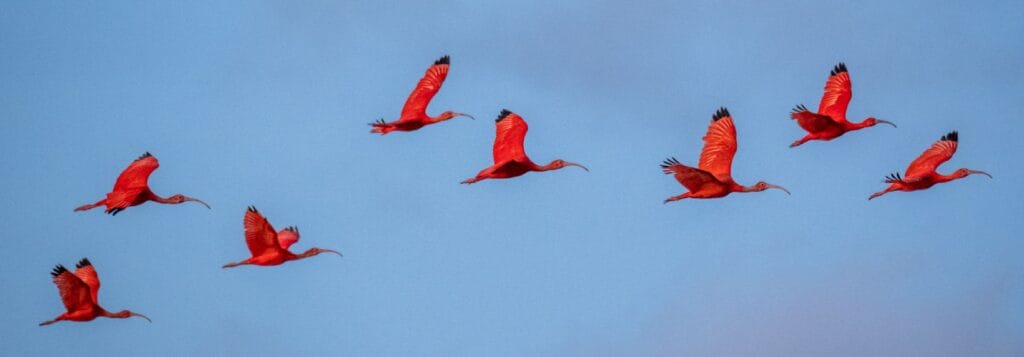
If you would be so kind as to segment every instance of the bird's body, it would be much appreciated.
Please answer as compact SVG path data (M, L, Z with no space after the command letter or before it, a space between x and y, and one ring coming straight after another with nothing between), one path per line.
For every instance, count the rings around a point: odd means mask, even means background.
M852 96L852 88L848 72L844 63L838 63L831 72L824 89L824 94L821 100L817 113L812 112L803 105L796 106L791 113L791 119L796 120L799 126L806 131L807 135L791 144L790 147L795 147L811 140L829 141L843 135L847 132L858 130L882 123L896 126L891 122L870 117L859 123L854 123L847 120L846 115L847 108Z
M114 215L129 207L139 205L147 201L152 201L167 204L178 204L190 201L198 202L209 208L204 201L178 194L166 198L158 196L151 191L148 185L148 176L160 166L158 160L147 151L132 163L119 175L111 192L107 194L105 198L93 204L89 204L78 207L74 211L83 211L102 206L106 207L105 212Z
M884 190L873 194L868 198L870 200L893 191L915 191L929 188L937 184L963 178L972 174L983 174L991 178L992 176L986 172L964 168L959 169L948 175L939 174L935 171L941 164L949 160L955 153L958 146L958 133L954 131L943 136L909 165L905 175L894 173L887 176L884 182L891 185Z
M382 119L377 122L369 124L372 126L371 133L377 133L383 135L393 131L412 131L417 130L427 125L433 124L448 120L458 116L473 117L466 114L449 111L444 112L434 118L426 114L426 109L432 99L440 89L447 76L450 64L450 56L443 56L429 68L407 99L400 116L396 121L386 122Z
M288 227L277 233L267 219L263 217L255 207L249 207L244 218L244 223L246 243L251 253L251 257L240 262L226 264L222 268L228 268L240 265L251 265L270 266L279 265L288 261L302 259L326 252L342 255L338 252L333 250L317 248L312 248L301 254L294 254L288 250L290 246L299 240L299 230L295 227Z
M98 304L98 292L100 285L97 273L89 260L84 258L76 265L74 274L61 265L56 266L51 273L53 281L58 288L63 303L67 311L54 319L40 323L40 327L62 321L76 321L81 322L90 321L98 317L121 318L136 316L150 320L146 316L126 310L114 313L107 311Z
M737 139L735 127L730 114L726 108L721 108L713 115L711 123L706 134L703 139L705 143L700 156L698 167L694 168L683 164L674 158L670 158L664 161L661 166L664 173L674 175L678 182L684 186L688 192L665 199L665 203L688 198L706 199L724 197L733 192L759 192L771 188L781 189L787 192L784 188L763 182L759 182L753 186L744 186L735 182L731 175L731 164L737 148Z
M470 184L487 179L502 179L520 176L531 171L547 171L560 169L569 166L577 166L590 171L582 165L558 159L546 165L537 165L525 154L524 142L528 127L525 121L518 115L507 110L503 110L496 120L496 136L492 152L494 164L482 170L474 177L463 181L464 184Z

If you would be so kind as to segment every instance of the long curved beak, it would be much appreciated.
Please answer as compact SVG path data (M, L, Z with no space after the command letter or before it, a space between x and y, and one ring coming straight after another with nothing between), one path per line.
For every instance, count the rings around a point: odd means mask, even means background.
M152 322L149 318L144 315L138 313L132 312L130 312L130 316L134 316L141 317L145 319L151 323Z
M211 207L206 203L201 200L193 198L187 197L184 199L187 201L192 201L200 203L205 206L207 207L205 208L211 209Z
M473 120L475 120L476 119L472 116L468 114L455 112L455 116L464 116L469 118Z
M339 255L339 257L343 257L343 255L339 252L334 250L328 249L322 249L321 247L321 252L328 252L333 253Z
M876 119L877 124L878 123L881 123L888 124L894 127L895 128L897 128L896 124L895 124L892 122L885 120L880 119Z
M993 178L989 173L983 171L977 170L968 170L968 173L971 174L982 174L988 176L988 177Z
M788 190L781 186L770 184L765 185L769 188L773 188L782 190L785 192L789 195L792 194Z
M575 163L566 161L565 164L567 166L574 166L579 167L585 170L585 171L589 172L589 169L586 167L580 164Z

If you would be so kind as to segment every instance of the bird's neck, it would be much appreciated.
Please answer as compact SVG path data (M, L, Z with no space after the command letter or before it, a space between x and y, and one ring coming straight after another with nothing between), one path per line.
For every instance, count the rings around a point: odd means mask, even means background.
M170 204L179 203L170 200L167 198L161 197L152 192L147 190L147 195L149 200L160 203L166 204Z
M556 170L564 167L562 166L557 166L556 161L552 161L552 162L546 165L538 165L531 162L534 171L545 171Z
M732 190L735 192L756 192L754 186L744 186L734 182L732 182Z
M847 130L857 130L865 128L872 126L872 125L868 123L867 119L865 119L865 120L858 123L855 123L847 122L846 127Z
M942 183L951 181L965 177L966 176L960 176L955 174L945 175L944 175L936 173L932 176L934 176L933 182L936 183Z

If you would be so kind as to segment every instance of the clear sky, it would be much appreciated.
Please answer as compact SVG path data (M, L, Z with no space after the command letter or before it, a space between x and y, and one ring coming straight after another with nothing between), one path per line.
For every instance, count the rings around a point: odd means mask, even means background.
M1 355L96 355L597 356L760 355L765 356L1024 355L1023 160L1024 2L971 2L651 2L449 1L427 2L59 2L6 3L0 11L0 211L6 233L0 244ZM721 105L731 109L740 140L732 174L744 185L765 180L791 189L664 205L662 200L685 190L657 167L669 155L695 165L710 116ZM854 82L850 118L873 116L894 121L900 128L881 126L793 149L786 146L804 134L787 114L796 103L816 107L829 69L845 60ZM528 120L527 152L539 163L561 158L586 164L592 172L570 169L461 186L459 182L492 163L493 119L505 107ZM47 272L57 263L71 266L83 256L92 259L103 283L99 301L110 310L131 309L153 318L35 326L64 309ZM245 207L254 203L278 228L296 224L304 234L295 249L317 246L344 251L344 259L326 255L274 267L219 268L248 256L241 225ZM144 204L110 218L99 210L74 213L72 208L101 199L125 165L147 150L162 162L149 184L160 195L182 193L203 199L213 206ZM905 166L941 135L959 129L960 150L940 171L965 167L992 172L912 193L897 192L869 202L884 176ZM475 115L408 133L369 135L368 121L396 118L407 95L427 67L444 53L452 55L450 75L427 112L454 110Z

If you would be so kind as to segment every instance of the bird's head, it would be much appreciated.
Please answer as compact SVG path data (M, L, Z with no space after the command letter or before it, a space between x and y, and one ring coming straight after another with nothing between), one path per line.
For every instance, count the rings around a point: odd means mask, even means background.
M789 194L791 193L788 190L781 186L771 184L761 181L756 183L756 184L752 186L750 191L755 192L759 192L764 191L771 188L781 190Z
M339 257L344 257L341 253L334 250L329 249L325 249L314 247L312 247L300 255L302 258L314 256L323 253L333 253L339 255Z
M546 166L551 170L559 169L571 166L579 167L589 172L588 168L580 164L566 161L564 160L558 159L553 161Z
M181 194L175 194L167 199L173 203L182 203L186 202L191 201L197 202L205 206L210 210L210 206L204 202L198 199L185 196Z
M963 178L968 176L972 174L982 174L992 178L992 175L986 172L978 170L974 170L966 168L960 168L953 173L954 178Z
M118 312L111 315L111 317L118 318L139 317L143 318L150 322L152 322L149 318L141 314L137 313L127 310L123 310Z
M866 126L874 126L880 123L882 123L890 125L896 128L897 126L893 123L889 121L872 117L868 117L865 121Z
M438 121L442 121L449 120L456 117L461 116L467 117L471 119L476 119L472 116L467 114L451 111L446 111L442 113L441 114Z

